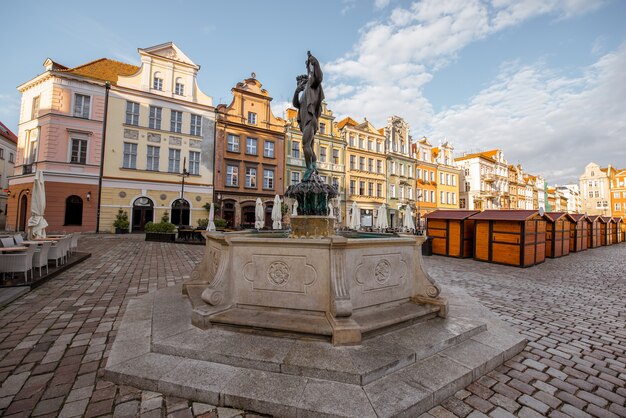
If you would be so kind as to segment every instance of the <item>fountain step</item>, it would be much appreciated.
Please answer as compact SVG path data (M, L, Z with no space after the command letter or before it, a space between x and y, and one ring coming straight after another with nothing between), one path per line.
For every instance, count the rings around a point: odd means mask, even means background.
M210 320L211 324L228 328L236 328L253 329L258 332L265 331L283 333L287 336L291 334L297 337L306 336L331 339L332 333L332 329L327 319L323 315L319 315L286 311L255 308L253 309L236 307L210 316Z
M418 304L411 302L406 302L401 304L387 307L386 309L371 309L354 312L351 318L360 326L363 337L367 337L394 329L430 319L436 317L440 310L440 307L434 305Z

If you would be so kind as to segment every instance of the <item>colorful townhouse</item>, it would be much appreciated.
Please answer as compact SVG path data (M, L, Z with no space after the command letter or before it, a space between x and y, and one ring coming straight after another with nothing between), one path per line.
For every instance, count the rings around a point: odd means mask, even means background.
M101 214L99 220L99 231L112 231L115 218L120 208L129 214L131 231L142 231L147 222L158 222L166 213L171 223L181 226L186 225L197 226L198 219L209 217L205 206L213 201L213 186L215 130L215 110L211 98L200 90L197 83L197 74L200 68L173 43L169 42L144 49L138 49L141 65L129 74L120 74L110 86L106 122L105 156L102 183Z
M565 210L569 213L582 213L582 202L580 194L579 186L575 184L569 184L571 185L556 186L557 191L567 200L567 206Z
M345 165L346 143L339 133L332 111L328 108L326 102L322 102L322 109L318 129L314 141L314 148L317 158L317 166L318 172L323 181L334 186L338 191L342 202L346 201ZM304 156L302 150L302 134L297 122L297 109L288 108L286 114L286 128L284 144L285 166L285 190L291 185L298 184L301 180L305 170ZM340 219L345 220L343 213ZM340 206L345 209L345 204Z
M454 162L453 153L454 149L450 143L445 140L439 147L433 148L433 157L437 165L437 171L436 178L438 179L436 192L438 199L437 207L444 210L459 209L459 189L460 169L457 168Z
M433 158L433 147L426 137L421 138L412 144L412 155L416 161L416 186L417 192L416 196L417 206L417 211L420 223L424 215L437 209L437 164Z
M501 150L495 149L488 151L469 154L456 158L455 160L459 168L463 170L464 184L461 189L460 206L463 209L473 209L477 210L492 209L499 209L507 207L509 201L508 168L508 164ZM519 183L518 185L518 205L519 201Z
M9 199L8 188L9 187L8 178L14 174L15 157L17 149L18 138L12 131L1 122L0 123L0 230L4 230L6 223L6 216L8 208Z
M18 142L14 173L9 180L10 202L8 206L6 229L13 231L25 231L30 213L30 204L35 172L40 170L44 175L46 194L46 208L45 217L49 225L47 230L58 232L95 232L97 215L104 120L106 116L106 98L109 85L115 85L118 77L135 73L138 67L104 58L71 68L58 63L49 58L44 61L44 72L19 86L18 90L22 93L19 121Z
M584 172L579 179L582 204L582 210L589 215L593 215L612 216L611 199L610 191L611 183L615 184L615 177L618 171L609 164L607 168L601 168L598 164L591 162L585 168Z
M518 177L518 172L517 168L513 165L508 165L508 194L506 204L504 208L509 209L518 209L518 187L517 183Z
M620 170L616 170L616 173L611 185L611 198L612 216L616 217L620 217L626 221L626 169L622 169Z
M387 171L388 175L387 180L387 202L389 222L389 226L393 228L399 228L403 226L404 210L405 206L409 205L414 214L416 209L415 205L416 197L415 193L416 187L416 181L414 173L416 166L416 161L411 155L411 139L409 135L409 125L405 120L397 116L393 116L388 118L386 127L378 131L384 134L385 138L385 148L387 156Z
M341 137L346 143L345 163L346 169L346 182L347 192L343 210L345 214L344 218L347 223L352 215L351 206L353 202L358 203L360 224L364 228L373 227L377 218L379 206L387 201L387 173L385 145L385 135L378 130L366 119L360 124L348 116L337 123L337 127Z
M233 97L230 105L220 104L217 108L217 132L215 162L215 191L220 214L230 228L253 227L255 223L255 207L257 198L261 199L265 212L265 226L272 227L271 213L275 195L283 196L285 188L285 119L274 117L270 105L272 98L253 73L250 77L238 83L231 90Z

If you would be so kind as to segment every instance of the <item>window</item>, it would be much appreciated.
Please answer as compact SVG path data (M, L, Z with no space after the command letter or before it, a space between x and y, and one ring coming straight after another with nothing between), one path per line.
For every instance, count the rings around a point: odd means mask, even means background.
M406 175L405 174L405 168L404 164L399 164L400 174L402 176Z
M355 136L352 134L350 134L349 139L349 145L351 146L355 146Z
M413 198L413 189L410 187L408 187L408 199L412 200Z
M451 175L452 185L452 186L456 186L456 177L455 175Z
M227 167L226 186L238 186L238 167L233 165L227 165Z
M614 192L614 198L618 198L620 197L620 193L618 192Z
M10 152L12 153L9 153L9 163L14 163L15 159L14 161L14 153Z
M126 110L126 124L131 125L135 125L136 127L139 123L139 103L127 101Z
M160 147L148 145L147 150L147 159L146 170L155 171L159 170Z
M365 171L365 157L359 157L359 170L364 171Z
M421 175L421 169L416 169L416 178L419 179L420 179Z
M382 160L377 160L377 173L382 173L383 167Z
M184 85L181 78L177 78L175 84L175 94L180 95L184 95Z
M266 189L274 189L274 170L272 169L264 169L263 188Z
M360 138L359 141L359 148L364 149L365 147L365 143L363 138Z
M413 177L413 166L411 165L409 165L407 166L408 170L408 177L411 178Z
M424 202L430 202L430 197L429 197L430 195L428 191L426 190L424 193Z
M441 185L445 184L444 178L445 180L444 173L440 173L440 184L443 184Z
M355 195L356 180L350 180L350 195Z
M157 71L154 75L153 80L153 89L161 91L163 90L163 79L160 73L158 72Z
M245 173L245 187L254 188L256 188L257 171L256 168L248 167L247 166Z
M39 143L38 138L39 132L39 128L36 128L28 131L28 139L27 146L28 146L26 162L27 164L31 164L37 161L38 153L38 145Z
M69 162L79 164L86 164L87 148L87 139L73 138L72 137L71 142L72 149L71 150L71 158Z
M332 152L333 164L339 165L339 150L335 148L333 148Z
M452 176L450 174L446 174L446 184L448 185L452 185L451 178Z
M377 197L383 197L382 194L382 185L381 183L377 183Z
M598 198L599 196L599 191L595 191L595 197Z
M71 195L66 199L65 214L65 218L64 225L74 225L78 226L82 225L83 201L81 197L75 195Z
M246 141L246 154L255 155L257 155L257 139L248 137Z
M90 111L90 96L83 95L79 94L75 94L74 111L74 116L76 117L88 119Z
M201 129L202 117L199 115L192 114L191 117L190 134L193 135L197 136L201 136Z
M390 187L390 192L391 198L396 198L396 189L394 184L391 184Z
M356 156L354 155L350 155L350 169L352 170L356 169Z
M374 184L371 182L369 182L368 185L368 196L374 196Z
M40 96L37 96L33 98L32 102L31 115L31 119L33 119L38 118L39 114L40 104Z
M404 197L404 188L405 187L402 186L398 187L399 194L399 198L402 199L404 199L405 195Z
M294 185L300 183L300 177L301 173L292 171L291 174L291 184Z
M615 203L615 211L621 211L621 204L619 203Z
M147 126L151 129L159 130L161 129L162 107L150 106L149 121L149 126Z
M325 147L320 147L320 151L319 160L321 162L326 162L327 158L327 148Z
M300 143L297 141L292 141L292 157L296 158L300 158Z
M173 173L179 173L180 171L180 156L181 152L180 149L174 149L170 148L169 150L168 167L168 172Z
M430 190L432 191L430 191L431 202L434 203L436 202L435 197L435 191Z
M368 161L368 171L370 172L374 172L374 162L373 158L369 158Z
M234 152L239 152L239 137L235 135L231 134L228 135L227 146L227 151Z
M320 122L320 134L326 134L326 124L324 122Z
M379 141L377 143L377 152L382 152L382 143L383 142Z
M273 158L274 158L275 155L274 150L274 142L270 141L265 141L264 144L264 157Z
M589 192L589 197L592 198L593 198L593 191L589 191L588 194Z
M181 133L182 131L182 112L173 110L171 111L170 130L172 132Z
M359 181L359 195L364 196L365 194L365 181Z
M248 112L248 117L247 119L249 124L256 124L257 118L257 114L253 112Z
M390 164L390 168L391 174L395 175L396 173L396 166L395 161L392 161Z
M193 175L199 175L200 165L200 152L196 151L189 151L189 173Z
M451 204L452 203L451 201L450 192L446 192L446 202L447 204Z
M430 172L430 181L433 182L435 181L435 175L434 171L430 171L429 174Z
M373 151L374 147L374 141L370 140L369 142L368 140L368 150Z
M0 148L0 159L4 159L4 149L2 148Z
M137 149L137 144L124 142L123 161L123 168L136 169Z

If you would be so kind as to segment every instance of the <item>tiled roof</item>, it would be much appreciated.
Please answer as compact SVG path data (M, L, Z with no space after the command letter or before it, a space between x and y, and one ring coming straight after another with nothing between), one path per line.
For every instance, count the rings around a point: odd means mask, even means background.
M358 123L351 118L350 117L346 117L337 123L337 125L338 129L342 129L343 127L347 125L352 126L358 126Z
M1 122L0 123L0 135L17 144L18 140L17 136L7 127Z
M461 220L466 219L473 215L479 213L479 211L471 210L436 210L425 215L422 217L429 219L438 219Z
M524 221L538 214L538 210L486 210L470 217L469 219L476 220L503 220L520 221Z
M115 85L119 76L126 76L134 74L138 72L140 68L134 65L124 63L106 58L103 58L72 68L65 70L59 70L62 72L74 74L105 81L108 81Z
M480 157L491 160L495 161L495 158L494 158L498 151L497 149L493 149L495 150L491 150L483 152L478 153L468 154L464 156L456 158L455 160L457 161L469 159L474 158L480 158Z

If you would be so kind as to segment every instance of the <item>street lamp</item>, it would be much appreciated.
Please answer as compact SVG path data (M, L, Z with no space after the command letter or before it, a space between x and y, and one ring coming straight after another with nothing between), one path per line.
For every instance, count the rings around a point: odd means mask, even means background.
M184 192L185 178L190 176L190 173L187 171L186 166L186 157L184 157L182 173L178 175L181 179L181 192L179 200L178 198L179 203L178 208L179 206L179 221L178 223L179 229L182 224L182 213L184 205Z
M417 227L418 235L421 235L421 223L420 214L421 210L420 208L420 204L422 197L423 193L422 192L418 192L416 196L417 206Z

